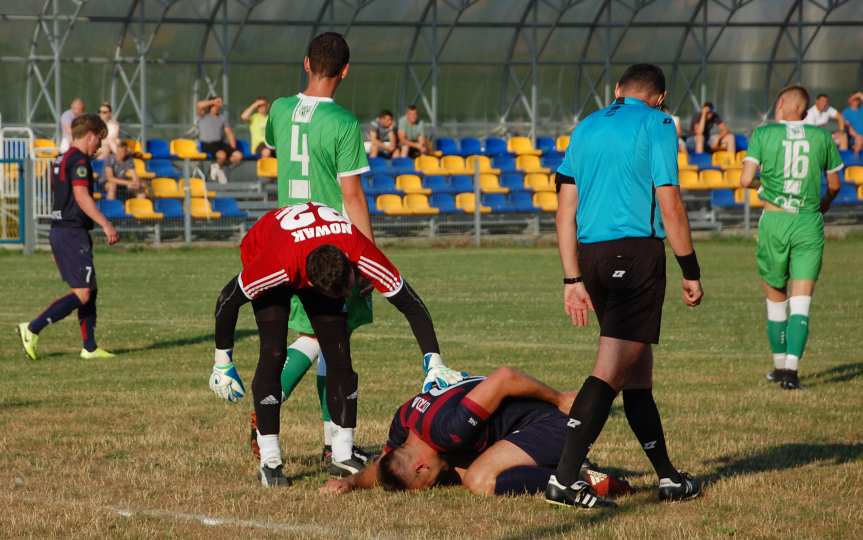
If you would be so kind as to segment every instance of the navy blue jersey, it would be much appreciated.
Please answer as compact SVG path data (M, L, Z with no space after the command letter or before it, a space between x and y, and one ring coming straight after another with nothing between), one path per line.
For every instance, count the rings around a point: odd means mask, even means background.
M93 221L81 210L76 201L73 192L73 186L85 186L92 197L94 179L89 157L74 146L54 161L51 178L53 198L51 227L80 228L88 230L93 229Z
M490 446L521 428L536 418L557 413L556 406L542 401L530 399L506 399L492 415L468 398L467 394L486 377L470 377L443 390L435 388L428 392L416 395L399 408L392 421L386 446L386 452L402 445L407 439L410 430L440 453L450 456L455 455L473 459Z

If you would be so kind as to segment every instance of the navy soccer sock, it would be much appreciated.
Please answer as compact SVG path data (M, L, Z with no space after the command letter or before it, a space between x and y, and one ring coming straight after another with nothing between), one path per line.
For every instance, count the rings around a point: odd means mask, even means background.
M541 493L545 488L548 483L550 476L554 473L553 469L531 466L518 466L506 470L500 473L496 479L495 488L495 495L516 495Z
M97 290L92 290L88 303L80 306L78 309L78 317L80 326L83 348L89 352L91 352L97 348L95 337L95 330L97 314L96 307Z
M28 327L31 332L38 334L45 326L60 321L82 305L78 296L73 293L69 294L60 298L55 301L39 315L35 319L30 322Z
M604 381L593 376L589 376L579 391L571 409L567 426L567 437L556 473L556 477L559 483L568 487L578 480L581 466L591 446L599 435L609 415L611 406L616 396L617 392Z
M680 482L680 475L670 461L667 451L659 412L652 394L652 389L632 389L623 391L624 410L631 429L636 436L660 479L669 478L676 482Z

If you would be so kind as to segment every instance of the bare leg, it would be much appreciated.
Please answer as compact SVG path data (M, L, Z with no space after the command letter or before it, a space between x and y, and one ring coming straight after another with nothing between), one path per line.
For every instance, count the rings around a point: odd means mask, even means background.
M536 467L537 463L523 450L509 441L501 440L492 445L475 460L461 476L463 484L468 490L477 495L494 495L497 477L505 470L520 466L527 466Z

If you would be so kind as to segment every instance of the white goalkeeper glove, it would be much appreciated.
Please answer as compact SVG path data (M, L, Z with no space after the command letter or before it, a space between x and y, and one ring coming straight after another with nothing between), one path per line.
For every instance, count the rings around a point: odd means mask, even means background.
M436 386L441 390L459 382L469 375L467 372L453 370L449 368L443 363L442 358L439 353L426 353L423 359L423 368L426 376L423 382L422 391L427 392Z
M230 402L235 402L244 397L245 393L244 384L232 361L224 364L217 364L213 366L213 370L209 379L209 387L216 395Z

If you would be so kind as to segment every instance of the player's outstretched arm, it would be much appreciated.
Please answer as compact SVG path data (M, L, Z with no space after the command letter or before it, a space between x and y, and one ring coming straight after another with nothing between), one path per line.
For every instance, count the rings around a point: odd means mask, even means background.
M119 241L119 234L110 222L98 208L95 201L89 192L87 187L82 185L73 185L73 195L78 206L86 215L102 228L106 236L106 240L109 245L113 245Z
M683 275L683 299L686 304L691 307L697 306L702 301L703 291L700 280L700 268L693 247L687 213L678 186L674 185L664 185L656 188L656 195L661 211L663 222L669 242L681 268Z
M837 172L829 172L826 174L827 178L827 189L821 201L820 208L822 213L826 213L829 209L833 201L838 194L841 188L841 182Z
M356 473L341 479L330 479L320 488L319 492L334 495L340 495L358 489L372 489L378 485L378 474L380 457L376 457L372 463Z
M744 160L742 174L741 172L740 183L741 187L756 189L759 187L759 182L756 176L759 165L755 162L751 160Z
M516 369L507 367L499 367L465 396L484 409L489 415L495 412L505 398L525 398L536 399L550 403L560 408L572 402L572 396L558 391L530 376Z

